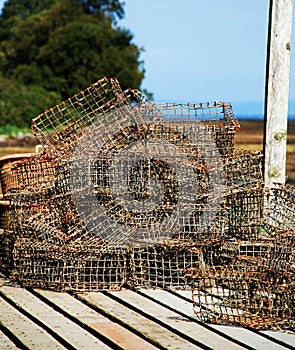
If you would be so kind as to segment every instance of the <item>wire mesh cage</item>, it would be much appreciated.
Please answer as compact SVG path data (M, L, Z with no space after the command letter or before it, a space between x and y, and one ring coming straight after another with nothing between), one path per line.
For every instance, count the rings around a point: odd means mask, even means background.
M127 112L133 102L139 102L143 97L138 90L127 90L123 92L117 80L113 79L103 78L91 86L58 105L46 111L33 120L31 129L33 134L38 138L43 146L48 148L53 151L55 150L62 154L70 151L89 126L96 124L102 117L108 115L111 111L120 110L120 108L122 113L117 113L117 120L122 117L124 112ZM110 119L115 118L114 113Z
M216 248L214 259L208 261L206 265L189 270L186 275L192 282L193 290L194 311L198 318L207 322L229 324L259 329L294 329L295 321L294 306L295 292L295 250L294 211L292 211L294 204L294 188L287 186L277 185L276 189L265 189L260 196L260 202L264 203L266 208L260 216L260 204L256 217L247 217L245 222L235 225L236 234L232 235L232 228ZM246 208L251 209L251 205L247 204ZM256 192L252 188L251 192ZM264 201L267 196L268 201ZM288 214L287 218L284 213ZM239 205L239 201L235 202Z
M257 329L294 329L295 322L294 303L294 289L295 285L294 270L284 259L274 262L273 259L286 249L290 250L292 246L279 247L264 243L257 244L244 243L238 248L243 255L237 255L232 261L225 264L201 267L188 274L193 279L193 296L194 310L198 319L208 322L244 326Z
M180 139L185 135L194 134L193 139L197 134L203 139L198 141L198 145L200 148L200 143L204 143L208 147L210 147L209 142L215 141L219 150L222 155L228 155L233 152L234 144L234 138L237 130L239 130L240 126L233 112L231 103L228 103L215 101L214 103L199 103L195 104L189 103L186 104L182 103L173 103L169 102L165 103L145 103L140 106L141 111L157 117L163 126L167 126L180 135ZM206 141L206 136L208 137Z
M2 204L0 201L0 229L8 230L12 230L12 226L11 224L13 220L13 211L9 203L9 201L2 201Z
M224 170L226 181L227 188L232 189L237 188L237 189L257 187L261 186L263 180L262 169L262 165L263 157L262 152L258 151L238 149L234 149L232 156L228 156L223 158L224 164Z
M126 283L128 275L127 267L128 255L128 250L121 247L104 247L104 250L92 240L86 244L68 244L61 247L56 246L50 243L42 242L37 243L29 239L23 238L16 241L13 252L13 256L15 268L11 276L12 278L22 282L22 286L26 286L59 290L86 291L104 289L119 289Z
M66 185L66 168L56 164L55 159L50 153L40 154L36 154L21 160L9 164L9 173L12 177L9 188L7 186L4 196L10 205L7 205L7 211L11 214L8 220L10 229L15 231L19 237L30 237L45 240L55 239L55 242L64 243L68 237L66 233L76 222L77 226L80 222L74 209Z
M58 176L58 170L55 158L50 152L43 153L39 153L33 154L17 161L12 162L6 165L2 169L2 184L5 189L4 193L4 197L8 199L12 196L15 197L25 195L37 198L38 197L52 196L56 195L56 180Z
M264 213L264 190L260 182L260 186L245 188L235 188L229 191L225 196L224 201L226 209L225 214L225 223L226 221L225 236L228 238L251 239L255 239L260 237L262 232L261 224Z
M5 199L5 195L13 191L16 186L17 181L16 174L11 171L12 163L7 163L2 166L0 172L0 177L2 194L4 197Z
M283 186L279 184L274 184L274 187L266 191L265 208L266 224L265 231L272 233L272 227L275 227L276 229L273 234L275 235L277 230L294 230L295 224L295 219L294 215L295 209L295 194L294 187L289 185Z
M44 192L44 195L54 187L56 174L55 173L55 168L54 159L46 154L37 154L26 159L16 162L12 164L11 172L15 175L15 189L20 193L28 193L36 195L40 192Z
M55 186L52 190L51 201L62 196L66 190L74 201L78 211L86 223L89 230L95 235L99 232L115 245L124 244L135 238L147 242L161 240L163 232L169 227L169 236L180 235L177 223L180 217L185 224L187 230L208 230L208 225L202 221L212 220L216 212L210 206L209 191L214 192L214 200L223 194L223 158L233 153L233 139L239 125L233 113L231 104L218 102L193 104L177 104L173 103L159 104L148 103L138 91L129 90L122 92L117 80L104 78L63 103L38 116L33 122L32 130L39 138L55 155L54 167L48 174L50 184L51 176L62 164L67 164L68 174L55 174ZM48 186L43 173L44 186ZM156 184L155 188L151 192L151 184ZM163 194L163 199L159 200L159 194ZM44 169L38 169L41 176ZM151 210L153 204L157 209ZM197 200L202 203L196 205Z
M13 258L12 253L15 241L15 235L13 231L1 228L0 229L0 270L7 272L10 272L13 268L14 264L13 263Z
M185 243L179 244L179 241L172 241L165 244L157 245L148 247L136 248L133 249L130 263L131 268L132 284L135 287L156 288L191 289L191 286L185 275L186 270L198 266L203 258L202 253L199 247L191 243Z
M32 130L44 147L44 152L4 166L1 171L1 181L5 198L10 204L1 219L7 226L2 225L1 248L5 255L2 266L10 264L13 268L12 276L25 286L64 290L82 291L131 287L193 289L194 308L198 318L210 322L245 325L256 328L281 327L294 327L294 316L291 306L294 301L294 258L295 196L293 187L280 186L270 189L263 187L261 152L234 149L234 140L239 124L229 103L220 102L191 104L157 104L148 102L139 91L131 90L122 91L117 80L104 78L61 104L46 111L33 120Z

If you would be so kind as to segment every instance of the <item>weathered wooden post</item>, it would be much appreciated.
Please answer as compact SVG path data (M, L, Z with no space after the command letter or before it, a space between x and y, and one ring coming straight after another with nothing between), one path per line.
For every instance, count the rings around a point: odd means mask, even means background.
M290 61L292 18L293 0L270 0L269 19L268 44L266 74L265 105L264 140L264 178L266 186L270 187L274 183L285 183L286 173L286 151L287 129L288 107Z

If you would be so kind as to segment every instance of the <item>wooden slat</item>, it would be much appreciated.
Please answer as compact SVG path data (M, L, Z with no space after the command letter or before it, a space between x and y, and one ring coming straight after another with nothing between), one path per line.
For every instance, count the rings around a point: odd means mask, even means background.
M78 300L66 293L62 293L40 290L36 290L36 292L81 322L109 339L115 344L125 349L134 350L155 350L156 348L138 336L116 323L111 321L107 318L90 308Z
M275 340L281 341L290 346L294 346L295 342L295 332L287 331L260 331L257 333L262 335L265 334ZM188 300L192 301L191 291L179 290L174 292L176 293L175 294L187 299Z
M266 73L265 112L264 156L264 178L266 187L270 187L275 183L285 183L286 165L286 148L287 130L289 86L290 64L290 54L292 26L293 0L270 0L269 22L268 45Z
M4 333L0 331L0 349L5 350L12 350L19 349Z
M1 298L0 299L0 317L2 325L7 329L23 344L30 349L37 349L35 350L46 349L50 350L57 349L66 349L52 337L47 333L40 327L19 312L8 303ZM3 341L4 346L5 337L1 337L0 345ZM5 350L5 347L1 345L0 348ZM10 342L10 344L13 344L11 348L12 350L14 344ZM9 344L6 339L7 347Z
M85 294L79 294L78 297L97 308L102 312L106 313L107 315L123 323L135 332L142 334L142 336L151 341L157 346L164 348L184 350L189 349L199 349L201 348L184 339L163 327L156 323L142 316L138 313L120 304L102 293L89 292Z
M122 300L130 306L138 309L161 322L183 334L187 335L191 339L202 343L213 349L216 349L220 348L220 343L222 343L226 349L245 349L244 347L240 346L209 330L195 322L188 319L148 299L143 296L129 290L117 292L110 292L110 294Z
M258 334L250 331L250 330L238 327L210 324L210 327L219 331L230 337L258 350L262 350L266 349L273 350L285 349L285 347L275 343L273 341L266 339ZM139 292L161 303L166 305L171 308L187 316L194 317L193 308L192 303L180 298L175 295L163 290L141 289Z
M110 349L105 344L73 322L72 322L62 315L41 301L36 297L23 288L18 288L5 286L1 286L0 290L4 295L15 303L19 307L31 315L56 334L63 339L73 347L75 348L88 350L89 349Z
M259 333L264 334L274 339L276 339L295 348L295 332L287 331L262 331Z
M184 317L193 315L191 291L176 291L172 293L162 290L142 289L137 293L130 291L110 292L106 295L101 293L88 293L94 299L99 299L94 305L113 320L118 320L114 322L87 306L68 294L38 290L34 291L55 305L56 311L29 292L24 289L10 286L11 282L0 274L0 291L9 299L16 303L21 308L40 321L40 325L35 323L15 307L11 305L1 298L0 309L0 319L3 325L10 333L14 333L16 338L28 348L35 349L33 344L37 344L35 348L63 348L64 343L60 344L55 338L59 338L46 332L46 327L53 329L56 335L63 338L73 347L82 348L79 343L81 333L87 334L94 342L99 340L94 337L98 333L110 340L119 347L129 349L153 349L152 345L132 332L139 333L144 337L158 346L183 349L198 348L196 344L190 343L190 338L197 341L205 346L214 348L211 343L212 339L207 340L200 331L197 338L191 325ZM291 348L294 344L295 334L291 332L273 331L266 331L255 333L243 328L210 324L208 332L212 328L222 333L221 338L223 334L239 341L249 347L257 349L282 349L286 347L271 341L276 339L286 344ZM0 332L0 349L7 347L12 349L17 348L4 334ZM100 349L109 348L100 341L97 346L90 345L94 349ZM59 307L71 320L59 313ZM258 334L267 334L271 339L264 338ZM51 346L40 344L46 340ZM90 328L94 329L94 334L90 334ZM186 334L190 335L187 339L183 339ZM202 328L197 322L191 321ZM65 327L64 322L70 324ZM86 330L81 328L86 325ZM124 326L117 324L121 322ZM127 306L122 305L123 301ZM113 298L118 299L118 303ZM89 343L84 348L89 347Z

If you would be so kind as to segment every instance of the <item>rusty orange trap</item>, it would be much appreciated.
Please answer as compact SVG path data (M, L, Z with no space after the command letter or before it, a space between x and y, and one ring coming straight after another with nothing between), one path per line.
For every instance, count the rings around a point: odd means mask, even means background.
M1 268L10 271L11 276L25 286L47 288L57 290L87 290L153 287L164 288L192 289L194 310L197 318L207 322L240 325L255 328L294 328L294 283L295 191L291 186L275 185L272 189L265 188L262 175L262 152L235 149L234 141L239 125L230 103L219 102L178 104L174 103L157 104L149 102L139 91L130 90L122 91L117 80L104 78L61 104L46 111L33 120L32 131L38 138L44 150L25 159L8 163L1 170L1 186L6 205L1 207Z

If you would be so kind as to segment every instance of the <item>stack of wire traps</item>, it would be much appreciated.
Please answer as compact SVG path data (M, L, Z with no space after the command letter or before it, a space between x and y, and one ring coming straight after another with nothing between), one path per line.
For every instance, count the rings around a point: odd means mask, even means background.
M32 241L32 239L24 238L17 240L14 249L14 263L17 268L10 276L20 281L24 281L29 280L23 285L56 290L86 291L90 291L106 289L120 289L127 281L129 254L128 249L112 247L106 247L102 249L100 245L94 242L79 244L77 242L65 244L61 246L57 246L51 243L37 242Z
M295 201L293 188L279 185L271 189L264 188L262 177L262 152L236 149L234 143L236 133L240 127L230 104L222 102L190 104L167 103L163 104L149 103L139 91L132 90L122 91L117 80L104 78L61 104L43 113L33 120L32 131L43 145L44 151L23 160L11 163L1 169L1 186L4 197L10 204L0 218L2 230L0 235L2 255L1 266L11 271L11 276L25 286L62 290L86 291L104 289L120 289L123 285L135 288L164 288L193 290L194 309L197 317L203 321L247 326L257 328L294 327L294 315L290 305L294 304L294 253ZM171 209L179 216L177 204L177 175L162 161L149 159L130 166L128 188L134 200L146 199L146 171L162 181L167 191L167 203L162 203L157 212L134 216L137 220L135 227L125 206L119 209L111 204L112 197L108 194L110 179L108 172L109 164L128 147L136 155L141 153L141 148L132 148L133 143L152 140L159 149L164 149L164 157L174 157L167 143L180 150L189 164L193 166L197 180L194 206L182 227L165 236L165 224L148 226L150 221L157 223L170 215ZM94 210L88 212L85 217L96 224L90 227L77 210L75 199L80 196L87 212L87 192L83 186L77 190L75 186L84 181L85 173L90 176L96 197L104 204L106 221L96 223ZM144 244L129 245L119 239L136 227L143 226L154 234L143 238ZM217 209L208 201L210 189L210 175L215 179L214 198L219 204ZM98 233L105 228L114 231L117 241L102 239ZM92 151L93 139L103 140L100 152ZM85 134L87 142L85 148L78 147ZM88 160L94 156L98 159L93 167ZM209 224L201 222L200 217L209 218ZM73 168L76 172L74 184L72 176ZM186 193L188 199L195 193ZM124 161L129 167L130 158ZM222 178L217 176L222 168ZM185 180L190 174L184 173ZM212 148L219 152L211 152Z
M239 221L237 224L230 218L226 234L215 246L213 255L204 254L207 263L196 267L187 271L186 276L192 284L194 311L198 319L206 322L237 325L257 329L294 329L295 323L295 316L294 309L295 295L294 291L295 285L295 252L294 248L295 238L294 226L295 222L294 212L295 208L294 195L294 187L279 185L271 189L250 189L245 197L240 193L247 201L239 201L240 198L235 198L234 203L230 210L230 217L236 206ZM250 213L252 208L257 210L255 215L250 214L240 217L243 213ZM260 212L260 206L264 201L264 210Z

